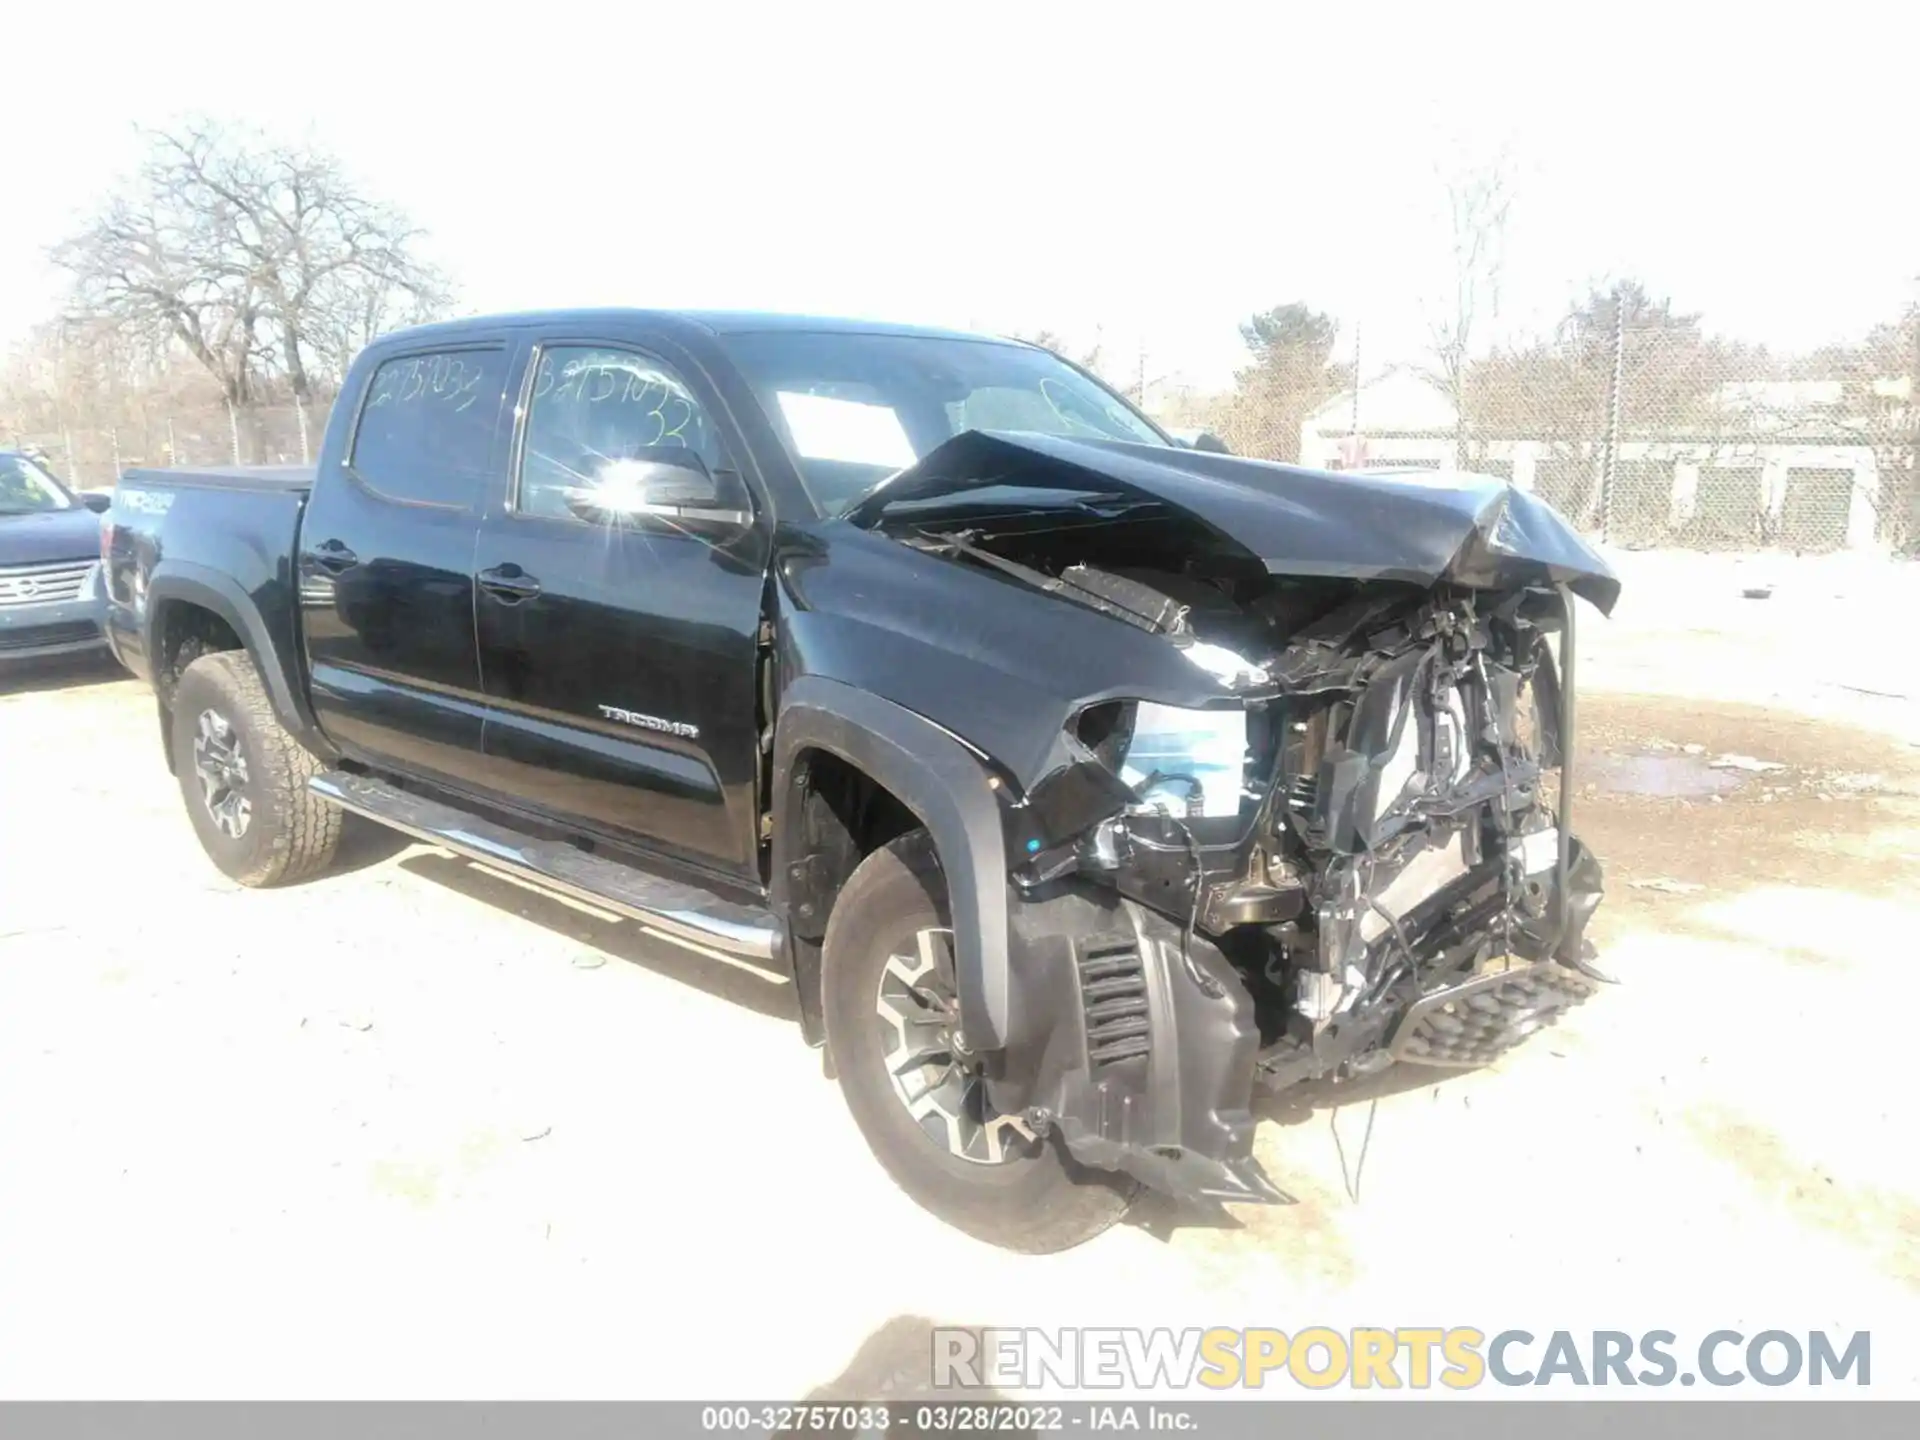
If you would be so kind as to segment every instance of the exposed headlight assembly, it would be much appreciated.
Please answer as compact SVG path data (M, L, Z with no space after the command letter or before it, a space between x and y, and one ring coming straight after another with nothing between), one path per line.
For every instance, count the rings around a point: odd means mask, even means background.
M1150 803L1162 803L1175 817L1212 819L1240 814L1248 746L1247 715L1245 709L1185 709L1141 701L1134 706L1132 732L1120 757L1119 774Z

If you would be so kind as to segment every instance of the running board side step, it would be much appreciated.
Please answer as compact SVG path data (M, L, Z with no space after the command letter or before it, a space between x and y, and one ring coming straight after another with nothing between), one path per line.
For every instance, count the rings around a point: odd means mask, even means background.
M412 794L379 780L335 770L323 772L308 781L311 792L344 809L540 887L615 912L683 940L764 964L776 960L781 932L771 913L763 908L734 902L695 886L666 879L590 854L564 842L536 838L443 803Z

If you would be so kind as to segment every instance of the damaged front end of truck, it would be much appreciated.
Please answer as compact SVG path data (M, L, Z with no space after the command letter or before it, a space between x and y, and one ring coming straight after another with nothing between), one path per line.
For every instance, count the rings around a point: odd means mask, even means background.
M1074 1156L1189 1200L1282 1201L1252 1156L1254 1092L1403 1064L1483 1065L1590 994L1600 979L1585 932L1601 896L1600 864L1570 831L1576 596L1609 613L1620 588L1605 564L1547 504L1488 477L1340 475L1147 445L966 432L866 498L850 519L931 561L960 566L1029 595L1033 650L1061 647L1053 672L1022 687L1023 713L974 738L998 768L1009 886L1007 1018L986 1072L992 1105L1038 1132L1056 1129ZM1120 654L1173 655L1178 678L1097 673L1086 614L1103 617ZM987 723L927 712L962 737ZM1044 616L1077 615L1055 639Z

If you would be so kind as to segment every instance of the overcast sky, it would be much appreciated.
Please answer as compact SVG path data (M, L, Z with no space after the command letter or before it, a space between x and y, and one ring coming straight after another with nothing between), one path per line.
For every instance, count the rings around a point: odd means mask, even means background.
M1730 5L1319 5L1100 5L696 3L273 6L184 3L133 10L39 3L9 16L4 171L11 197L0 233L0 340L11 340L57 305L58 285L43 255L138 158L135 130L197 111L331 147L372 190L411 212L474 310L580 303L776 308L1106 336L1110 355L1146 349L1149 372L1224 377L1240 354L1235 323L1251 310L1298 298L1362 324L1370 363L1411 352L1448 274L1441 175L1506 149L1516 180L1502 323L1544 322L1587 277L1634 272L1718 329L1790 349L1857 334L1910 299L1920 266L1920 137L1913 62L1920 26L1912 4Z

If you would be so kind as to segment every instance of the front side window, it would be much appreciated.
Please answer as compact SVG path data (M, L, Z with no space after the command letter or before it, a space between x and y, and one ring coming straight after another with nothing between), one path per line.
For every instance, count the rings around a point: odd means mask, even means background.
M1045 350L982 339L887 333L778 330L724 334L719 342L749 382L767 415L784 437L810 496L822 514L839 515L875 484L965 430L1021 431L1068 438L1125 441L1164 447L1166 438L1120 397Z
M486 483L506 366L505 351L494 348L397 357L383 362L373 376L354 440L351 463L355 474L370 488L385 498L461 509L474 502Z
M684 449L696 453L709 471L725 469L724 451L710 414L680 377L658 361L633 351L581 346L557 346L542 350L534 378L514 508L520 513L550 519L579 519L567 499L601 484L611 463L639 458L657 449Z
M68 510L76 504L47 473L23 455L0 454L0 515L16 515Z

